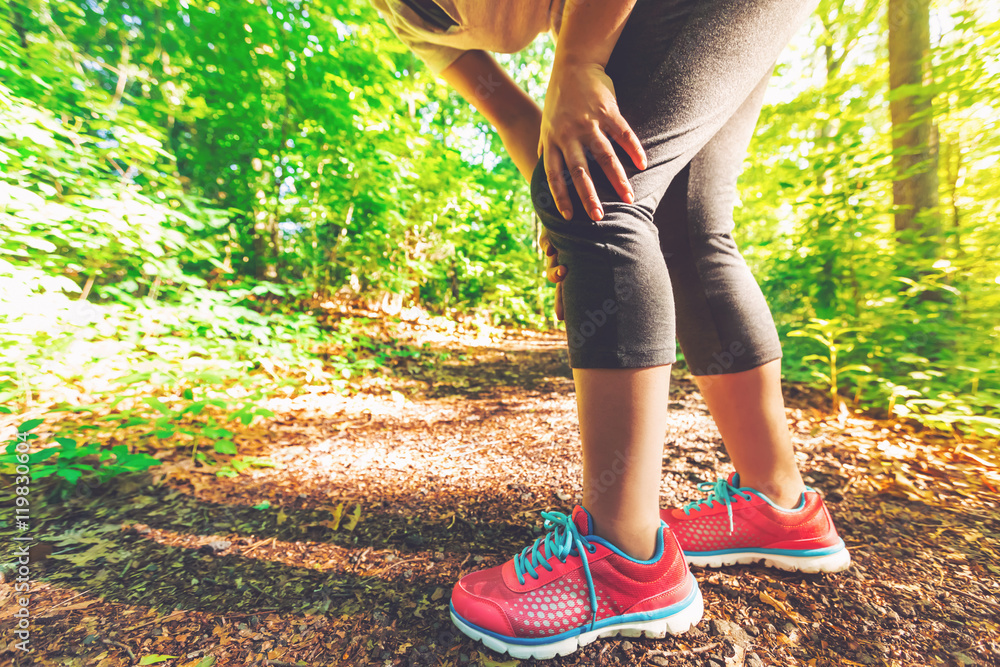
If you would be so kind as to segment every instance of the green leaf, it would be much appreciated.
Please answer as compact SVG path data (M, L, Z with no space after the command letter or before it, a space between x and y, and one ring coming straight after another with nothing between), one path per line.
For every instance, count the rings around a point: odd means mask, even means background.
M216 441L213 446L216 452L223 454L227 454L234 455L238 453L237 447L232 440L225 439Z
M137 453L133 454L122 454L116 456L116 462L118 466L131 470L145 470L151 467L161 464L161 461L150 455L145 453Z
M172 412L169 407L156 397L146 397L142 399L144 403L155 409L165 416L170 415Z
M23 434L28 432L32 430L38 426L44 423L44 419L35 419L24 422L20 425L17 430L18 434Z
M483 653L479 651L479 663L481 667L516 667L520 664L520 660L514 659L507 661L500 662L493 660Z
M342 518L343 517L344 503L340 502L331 514L333 518L329 521L325 522L326 525L333 530L339 529Z
M253 509L264 510L269 508L270 507L270 503L267 499L257 505L253 506Z
M180 413L181 415L189 413L197 415L200 414L207 404L208 401L200 400L192 403L184 408Z
M179 656L152 654L141 658L138 664L141 665L150 665L178 658Z
M360 518L361 514L361 507L359 503L353 511L349 516L347 521L344 525L344 529L350 531L354 530Z
M56 471L56 475L65 479L72 484L76 483L83 473L81 470L74 468L61 468Z

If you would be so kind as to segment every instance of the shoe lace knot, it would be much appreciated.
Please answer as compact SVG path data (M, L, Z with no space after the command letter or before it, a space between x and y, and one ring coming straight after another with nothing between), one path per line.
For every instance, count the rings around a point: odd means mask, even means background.
M540 575L537 568L544 568L549 571L554 570L549 560L554 557L565 563L570 556L580 556L583 565L592 615L591 629L596 620L597 606L595 589L589 566L588 554L596 553L596 547L584 538L570 516L560 512L543 512L544 528L549 532L538 538L530 545L514 556L514 566L516 575L520 584L525 584L525 574L537 580Z
M726 505L729 524L729 531L731 535L734 531L734 522L732 504L734 497L741 497L749 501L753 497L748 493L734 486L725 478L719 478L714 482L702 482L697 485L700 491L707 492L707 497L700 500L693 501L684 505L682 509L686 515L690 515L692 511L700 511L702 507L711 508L717 503Z

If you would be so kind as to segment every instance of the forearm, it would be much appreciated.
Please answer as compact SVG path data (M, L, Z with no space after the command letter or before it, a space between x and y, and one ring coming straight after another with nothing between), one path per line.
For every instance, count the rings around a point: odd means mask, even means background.
M497 131L508 153L523 176L529 182L538 160L537 147L539 141L541 121L541 109L534 105L532 109L526 108L524 113L506 124L502 123L496 126Z
M554 68L566 64L577 64L581 63L606 65L636 0L566 0L555 56Z
M481 51L468 51L442 72L442 77L465 99L474 105L497 131L518 169L529 180L537 161L537 147L540 130L542 111L530 96L513 81L488 53Z

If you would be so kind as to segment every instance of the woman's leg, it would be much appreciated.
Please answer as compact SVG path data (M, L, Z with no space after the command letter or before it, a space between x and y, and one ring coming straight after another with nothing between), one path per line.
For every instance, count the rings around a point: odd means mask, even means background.
M722 436L742 485L759 489L780 506L796 507L805 489L794 458L780 385L780 345L771 314L758 286L731 236L734 229L732 210L738 196L737 180L755 127L770 75L769 71L724 126L674 180L653 217L659 231L661 246L671 277L677 313L677 332L685 357Z
M575 369L585 468L585 505L594 515L597 534L628 542L637 555L647 551L657 524L648 509L657 502L658 485L651 482L653 470L660 475L667 381L635 384L631 369L667 368L674 360L673 293L652 216L674 178L726 124L771 68L781 49L814 8L815 0L726 0L706 2L687 0L638 0L606 68L614 83L620 109L645 147L650 167L638 173L622 155L637 199L633 205L621 202L598 168L591 169L606 215L597 223L586 218L573 187L569 187L577 217L566 222L555 208L540 161L531 184L537 213L568 272L563 287L571 366ZM605 473L619 452L631 455L618 462L621 480L612 493L593 493L593 477Z
M605 538L632 557L641 560L649 559L655 551L655 536L660 523L658 504L663 446L667 417L667 398L671 365L634 369L574 369L584 462L583 504L592 515L595 534Z
M750 370L731 374L695 376L696 381L722 436L724 443L739 477L741 486L751 487L762 492L778 505L789 509L798 506L805 488L795 458L785 414L780 381L780 358Z
M713 566L761 561L784 569L813 572L842 570L850 565L850 557L819 494L803 485L794 459L780 387L780 342L764 297L732 238L737 177L758 116L769 72L732 116L672 182L655 215L663 254L670 274L676 305L678 338L736 468L736 474L713 484L707 498L661 514L677 537L690 564Z

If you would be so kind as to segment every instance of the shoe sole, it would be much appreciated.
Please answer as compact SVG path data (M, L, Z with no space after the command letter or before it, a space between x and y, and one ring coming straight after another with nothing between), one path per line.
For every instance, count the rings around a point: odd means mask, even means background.
M494 634L465 622L451 609L451 620L461 632L472 639L478 641L500 654L506 653L517 659L549 659L559 656L566 656L591 643L597 639L616 636L662 638L669 634L681 634L688 631L702 619L704 611L704 601L695 580L692 598L681 610L663 618L641 621L628 621L609 625L550 643L517 643L504 640Z
M743 564L754 564L759 563L782 570L809 573L832 573L846 570L851 565L851 558L846 546L832 553L819 555L799 556L781 553L769 553L765 551L744 551L714 554L708 553L685 553L685 557L689 565L712 568Z

